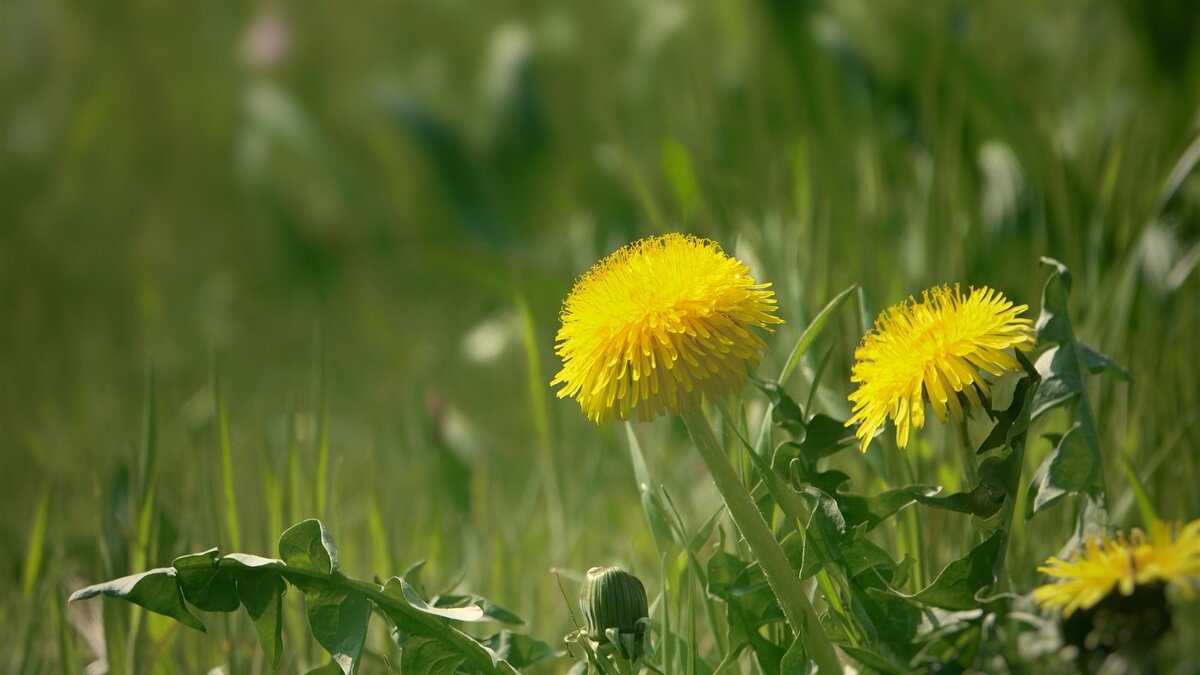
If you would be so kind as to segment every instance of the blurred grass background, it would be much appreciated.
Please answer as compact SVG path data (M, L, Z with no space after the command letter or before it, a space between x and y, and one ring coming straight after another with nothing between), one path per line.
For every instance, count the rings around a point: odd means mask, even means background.
M424 557L431 586L457 581L526 617L535 636L553 643L572 625L551 570L621 562L657 582L659 558L646 525L621 429L597 428L545 386L559 367L552 349L558 309L575 276L617 246L639 236L680 229L715 238L777 287L785 319L763 371L773 373L812 314L840 289L861 283L864 307L842 313L809 358L833 351L820 405L844 413L848 366L865 317L933 283L989 284L1037 310L1045 254L1074 270L1073 310L1081 338L1129 368L1136 383L1093 382L1117 522L1136 523L1118 457L1127 453L1165 518L1198 515L1200 214L1200 5L1184 0L1038 3L619 0L611 3L201 3L187 6L140 0L111 4L0 1L0 474L5 476L0 524L0 648L9 672L73 672L90 659L100 610L61 607L69 588L130 572L140 547L133 515L150 479L158 522L145 562L166 565L176 554L232 544L222 477L217 388L226 409L241 549L270 555L282 526L318 514L331 526L352 576L389 575ZM696 528L717 504L681 429L663 420L639 430L652 469ZM250 623L239 615L223 625L233 645L190 633L173 635L157 668L191 673L223 663L222 652L254 653ZM1030 522L1009 558L1015 586L1028 588L1035 564L1069 536L1072 514L1063 508ZM959 471L932 428L910 454L918 479L954 485ZM142 449L148 373L153 367L157 431L153 466ZM925 532L935 562L961 555L952 537ZM882 489L883 481L848 455L860 492ZM807 363L791 385L802 401L815 364ZM306 658L300 631L289 642Z

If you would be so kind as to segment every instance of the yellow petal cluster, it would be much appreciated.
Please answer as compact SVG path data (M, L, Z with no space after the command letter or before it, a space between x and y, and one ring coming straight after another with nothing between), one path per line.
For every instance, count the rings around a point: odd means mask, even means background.
M1021 370L1010 349L1031 350L1034 344L1033 330L1029 319L1019 317L1028 307L1010 302L1003 294L987 287L972 288L966 297L958 287L941 286L924 291L920 303L911 298L882 312L856 351L851 381L860 385L848 397L854 408L846 426L859 425L856 434L863 452L888 418L895 422L898 447L906 447L911 429L924 426L926 400L943 423L949 414L959 421L964 417L958 394L962 394L972 406L989 393L982 371L996 376Z
M550 385L562 385L557 394L559 398L574 397L590 420L603 423L614 416L624 421L636 410L641 420L698 406L703 396L716 397L741 388L747 379L747 366L757 367L765 345L755 330L783 322L775 315L776 301L768 283L757 283L743 263L725 254L715 242L678 233L638 240L609 255L578 280L564 303L555 351L564 365Z
M1033 597L1041 606L1059 610L1065 618L1078 610L1091 608L1115 591L1127 596L1132 594L1136 586L1160 583L1175 586L1188 597L1195 597L1195 586L1200 583L1200 518L1181 527L1178 523L1156 522L1148 535L1136 529L1127 537L1120 535L1089 539L1081 551L1067 561L1053 556L1038 570L1058 580L1033 590Z

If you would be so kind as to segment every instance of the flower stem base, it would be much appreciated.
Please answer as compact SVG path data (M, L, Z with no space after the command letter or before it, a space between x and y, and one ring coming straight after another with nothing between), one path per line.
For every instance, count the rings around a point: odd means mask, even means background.
M722 496L733 520L759 563L793 631L804 638L809 656L817 666L820 673L838 673L842 671L835 649L805 592L797 574L791 567L784 553L716 439L708 419L697 406L680 414L718 490Z

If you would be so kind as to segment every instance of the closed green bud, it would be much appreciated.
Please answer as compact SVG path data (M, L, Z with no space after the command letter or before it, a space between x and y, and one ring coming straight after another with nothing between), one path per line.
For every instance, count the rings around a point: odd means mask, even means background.
M589 639L598 642L605 641L608 629L615 629L617 633L641 636L640 620L648 617L648 606L646 593L642 582L634 576L617 567L592 567L587 573L581 589L580 602Z

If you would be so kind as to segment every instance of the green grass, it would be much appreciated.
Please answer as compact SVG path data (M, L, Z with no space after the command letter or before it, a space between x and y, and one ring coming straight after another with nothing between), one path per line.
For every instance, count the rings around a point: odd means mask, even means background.
M113 7L0 0L0 468L5 496L0 517L0 669L17 673L79 672L105 644L115 672L267 672L245 615L208 616L209 637L109 601L65 606L69 591L215 546L272 556L282 528L319 515L337 540L347 575L387 578L423 558L429 592L460 583L525 617L527 633L553 644L574 627L553 568L572 599L584 569L615 562L639 574L658 603L659 656L684 672L709 672L726 654L722 604L699 585L718 536L734 551L730 522L709 521L720 502L682 425L668 419L634 428L645 464L632 463L625 429L595 426L550 391L558 310L575 277L603 255L635 237L679 229L715 238L775 285L784 319L760 375L794 368L786 389L816 410L844 420L852 350L878 310L934 283L988 284L1037 310L1045 277L1041 255L1064 261L1075 276L1069 305L1078 337L1127 368L1134 383L1105 376L1088 380L1114 525L1137 526L1145 507L1122 459L1161 518L1200 517L1200 340L1200 180L1196 175L1200 78L1196 12L1188 2L932 3L627 2L540 6L529 3L288 4L283 15L293 48L278 68L252 68L239 51L255 17L243 4L202 3L188 9L135 0ZM840 454L828 461L869 495L913 481L963 487L954 429L930 425L904 453ZM917 581L965 554L966 516L909 509L880 538L891 553L919 554ZM1037 582L1036 566L1071 536L1076 501L1014 524L1004 582L1021 591ZM320 665L295 596L287 595L282 673ZM794 365L786 359L820 308L849 285L860 286ZM766 399L749 388L730 406L745 438L756 440ZM364 671L385 673L388 637L374 626ZM1024 483L1051 446L1031 436ZM1053 413L1038 430L1064 430L1066 413ZM646 500L658 500L664 522L647 522Z

